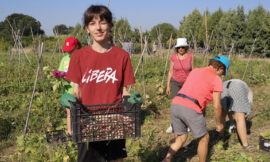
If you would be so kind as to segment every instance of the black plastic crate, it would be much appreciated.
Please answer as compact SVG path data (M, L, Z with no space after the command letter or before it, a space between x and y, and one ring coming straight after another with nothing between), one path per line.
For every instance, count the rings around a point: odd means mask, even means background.
M141 118L140 111L141 109L140 104L123 104L122 102L117 104L95 105L88 105L86 106L79 103L71 103L72 106L71 111L71 116L73 136L72 137L73 141L77 143L90 142L98 141L113 140L130 138L141 137Z
M259 139L259 143L260 149L266 151L270 152L270 139L268 139L262 136L260 136Z

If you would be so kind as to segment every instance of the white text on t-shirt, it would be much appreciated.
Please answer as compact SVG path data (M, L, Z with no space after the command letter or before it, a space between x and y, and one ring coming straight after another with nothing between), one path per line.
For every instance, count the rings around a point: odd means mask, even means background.
M113 69L109 67L105 70L101 70L95 69L96 70L91 69L83 75L82 82L82 83L86 83L91 82L96 80L96 83L101 83L99 82L105 81L105 83L108 83L111 79L112 83L113 83L118 80L116 77L116 70L113 71Z

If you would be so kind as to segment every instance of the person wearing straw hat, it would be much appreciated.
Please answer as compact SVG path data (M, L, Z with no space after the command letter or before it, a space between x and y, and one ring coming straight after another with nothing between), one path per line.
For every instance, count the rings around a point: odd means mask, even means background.
M237 132L239 136L244 149L244 150L248 150L252 147L248 144L247 134L246 123L246 117L250 114L251 110L251 106L253 98L253 94L251 90L245 82L239 79L230 79L232 80L228 80L223 83L223 92L221 95L221 101L222 107L228 114L229 120L230 122L229 133L232 133L232 129L233 129L237 128ZM234 118L236 122L236 127L235 125Z
M59 66L58 71L67 73L68 69L70 60L72 53L76 50L81 48L81 44L80 44L79 40L74 37L69 37L65 39L65 43L62 48L62 50L68 55L66 55L62 58ZM69 135L72 135L71 127L70 112L70 106L68 103L67 99L68 99L72 98L73 89L74 85L73 82L69 82L69 84L65 85L63 88L63 94L61 98L61 105L66 108L67 118L67 127Z
M194 68L194 61L193 54L188 52L189 44L188 46L187 39L185 38L178 38L175 47L175 53L171 56L170 60L170 67L168 75L167 83L167 87L166 91L167 95L172 97L173 98L174 98L179 90L180 90L189 74ZM171 126L167 128L166 132L168 133L172 133L172 128Z
M187 132L187 128L190 128L193 137L198 139L198 148L197 150L200 161L206 161L208 151L209 135L207 130L205 116L204 118L203 112L206 106L212 101L214 109L216 122L216 131L222 135L224 130L224 119L223 110L221 106L221 93L223 90L222 81L220 77L222 75L227 75L228 70L230 65L230 62L227 57L223 56L218 56L211 59L207 67L197 68L191 71L185 82L180 90L174 98L171 105L171 120L173 131L177 136L175 142L170 145L168 152L166 156L163 160L163 162L170 162L173 156L184 144L188 137Z
M187 39L185 38L178 38L175 47L175 52L177 52L173 54L170 59L170 67L168 75L167 83L167 87L166 92L168 96L171 95L172 97L173 98L181 88L186 79L188 75L192 70L194 67L193 53L188 53L188 49L189 47L187 43Z

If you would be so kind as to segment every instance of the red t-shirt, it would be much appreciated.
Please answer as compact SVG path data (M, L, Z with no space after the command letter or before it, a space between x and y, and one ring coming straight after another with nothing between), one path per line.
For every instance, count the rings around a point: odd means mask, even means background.
M107 52L103 53L99 53L93 50L91 46L88 46L75 51L72 55L66 79L75 83L80 84L81 91L82 95L82 104L86 105L105 104L111 104L116 103L120 101L122 97L123 87L131 84L135 83L135 81L131 63L129 54L123 50L115 46L111 47L113 48Z
M177 104L185 106L194 109L197 113L202 113L203 109L213 100L213 92L222 92L223 90L222 80L221 79L212 68L208 66L209 67L197 68L191 71L188 77L183 86L178 93L180 93L192 98L198 100L199 104L200 104L201 108L191 100L181 97L177 96L173 98L172 104Z
M177 54L176 53L172 55L170 59L173 63L174 65L173 67L173 71L172 78L178 82L183 83L184 83L187 77L191 71L192 69L192 60L193 56L190 52L185 59L181 59L181 60L177 58Z

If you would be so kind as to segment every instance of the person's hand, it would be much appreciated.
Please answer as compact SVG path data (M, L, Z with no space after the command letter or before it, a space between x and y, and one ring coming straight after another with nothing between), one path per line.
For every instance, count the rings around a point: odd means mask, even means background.
M224 134L224 125L222 124L220 124L216 126L216 130L219 134L221 136L225 135Z
M167 86L166 93L169 97L170 95L170 88L171 87Z
M72 130L68 130L68 133L71 137L72 135Z

